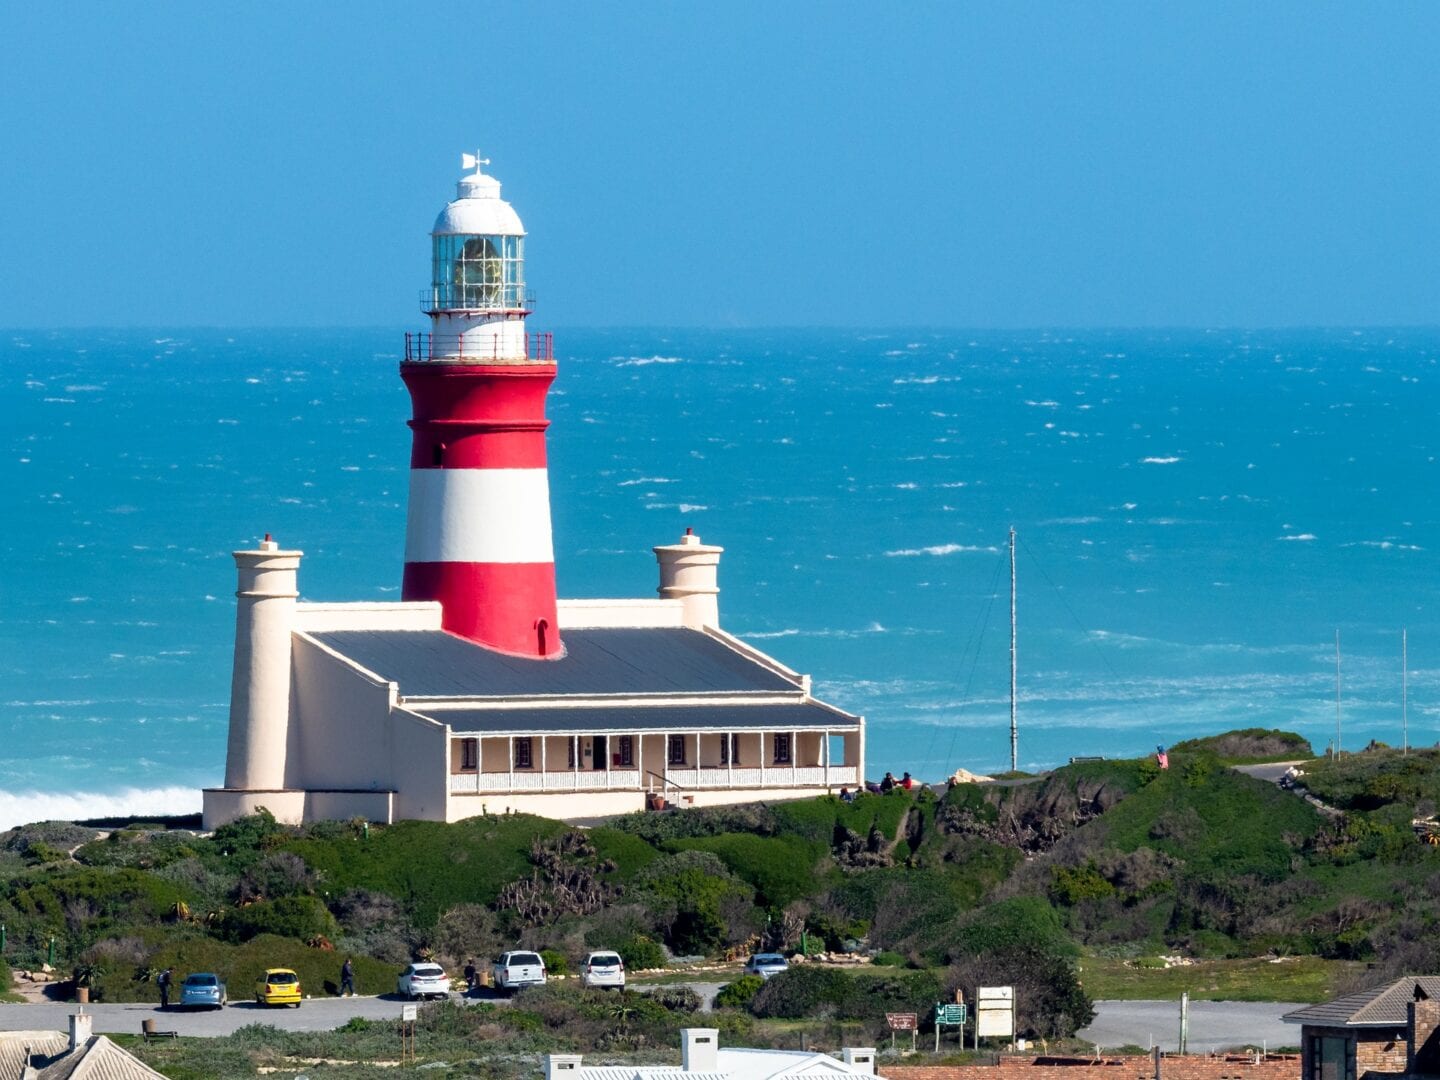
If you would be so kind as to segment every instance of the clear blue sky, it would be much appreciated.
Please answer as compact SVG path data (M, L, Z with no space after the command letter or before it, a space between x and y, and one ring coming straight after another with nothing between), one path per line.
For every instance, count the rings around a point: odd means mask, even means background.
M342 4L16 3L0 7L0 326L420 324L415 297L428 278L428 227L454 189L460 151L480 147L530 231L529 268L541 325L909 325L988 326L1432 324L1440 321L1440 4L931 4Z

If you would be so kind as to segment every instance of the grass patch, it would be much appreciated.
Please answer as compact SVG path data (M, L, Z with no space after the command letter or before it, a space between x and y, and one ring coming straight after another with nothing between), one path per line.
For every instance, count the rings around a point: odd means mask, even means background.
M1284 958L1278 961L1266 959L1201 960L1191 965L1164 968L1156 957L1133 960L1088 956L1081 963L1081 980L1086 992L1094 999L1127 1000L1176 1000L1184 991L1197 1000L1315 1003L1335 996L1336 988L1363 966L1357 963L1325 960L1314 957Z
M674 851L696 850L710 852L719 857L736 876L757 889L757 903L780 908L816 891L816 865L829 848L794 836L763 837L736 833L671 841L666 844L667 849Z

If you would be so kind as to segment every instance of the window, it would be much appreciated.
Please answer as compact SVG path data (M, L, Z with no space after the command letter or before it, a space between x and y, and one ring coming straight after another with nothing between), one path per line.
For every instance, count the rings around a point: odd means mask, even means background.
M722 734L720 741L720 765L740 765L739 744L739 734Z
M618 764L623 767L633 767L634 763L633 746L633 738L630 736L620 736L618 750Z
M532 768L532 741L530 737L522 737L513 739L514 755L514 768L527 769Z
M775 764L790 764L792 760L791 751L791 742L792 736L788 733L776 733L774 737L774 755L773 759Z
M478 766L478 739L468 738L461 740L461 769L468 771L476 770Z
M444 465L444 444L437 443L432 446L432 464L438 467Z
M1312 1074L1310 1080L1354 1080L1354 1060L1349 1039L1325 1036L1316 1036L1311 1038L1311 1052Z
M682 765L686 764L685 736L672 734L668 736L668 764L673 765Z
M576 765L576 737L572 736L567 739L567 767L574 769Z

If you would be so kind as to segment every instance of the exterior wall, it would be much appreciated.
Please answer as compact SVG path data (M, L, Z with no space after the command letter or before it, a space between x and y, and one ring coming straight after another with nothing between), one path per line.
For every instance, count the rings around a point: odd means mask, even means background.
M1409 1046L1407 1070L1411 1072L1435 1073L1440 1066L1440 1000L1426 998L1418 1000L1412 1000L1407 1007L1407 1039Z
M683 627L683 603L679 600L655 599L629 600L596 600L559 600L557 607L557 616L561 630L576 628L643 627Z
M1403 1073L1407 1070L1408 1046L1404 1029L1379 1031L1361 1030L1356 1032L1355 1057L1357 1077L1362 1077L1369 1072Z
M391 685L365 676L304 634L295 634L293 643L294 687L296 717L292 727L295 744L286 778L287 787L302 789L386 790L395 788L390 740ZM443 771L444 751L431 762L436 773Z
M390 713L385 750L392 764L392 785L395 791L394 807L396 818L444 821L448 819L449 790L446 764L449 735L449 727L396 708Z
M295 611L294 629L304 632L321 632L341 630L440 630L441 608L437 602L415 602L297 603Z
M395 794L388 791L307 791L305 795L304 817L306 821L325 820L348 820L361 818L367 821L388 824L395 820Z
M801 766L818 766L823 764L823 749L822 744L824 737L823 732L800 732L795 735L793 742L793 751L796 763Z
M580 821L634 812L645 809L645 793L641 791L621 791L522 793L499 793L451 794L447 821L454 822L482 814L526 813L564 821ZM673 805L703 807L732 805L762 801L767 803L815 798L821 791L815 788L801 789L776 788L754 789L732 789L677 792L673 788L667 796ZM410 814L398 814L403 817L417 816Z
M1105 1059L1102 1063L1040 1064L1047 1059L1024 1056L1002 1056L996 1065L930 1066L879 1065L878 1072L887 1080L1156 1080L1152 1057L1144 1056ZM1257 1064L1248 1056L1165 1055L1162 1059L1161 1080L1300 1080L1300 1058L1292 1055L1270 1055Z
M291 790L275 790L269 791L247 790L206 789L202 793L203 805L202 826L207 832L234 820L257 812L262 808L267 809L281 824L296 825L304 822L306 792Z

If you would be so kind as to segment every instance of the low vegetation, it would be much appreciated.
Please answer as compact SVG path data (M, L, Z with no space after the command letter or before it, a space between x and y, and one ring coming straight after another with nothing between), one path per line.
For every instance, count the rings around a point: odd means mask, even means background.
M866 1042L881 1037L885 1011L917 1012L981 984L1016 985L1022 1034L1061 1039L1089 1021L1092 995L1313 999L1407 971L1440 971L1440 852L1413 823L1433 816L1440 801L1440 751L1401 753L1384 748L1305 765L1301 782L1333 813L1228 766L1236 761L1308 759L1309 747L1288 732L1243 731L1176 744L1163 771L1153 759L1086 761L1010 785L975 785L783 804L636 814L589 831L519 814L454 823L325 823L293 830L260 813L204 836L171 823L42 823L0 834L0 910L12 966L37 967L54 941L58 967L86 980L96 1000L149 999L158 969L216 971L240 999L266 966L295 967L310 994L335 993L341 960L353 958L360 993L388 991L404 962L434 958L453 972L515 946L545 951L552 970L574 969L591 948L618 949L632 974L687 958L741 957L753 950L871 953L878 963L844 968L802 963L768 982L736 977L721 993L715 1018L738 1038L764 1040L787 1024L822 1022ZM425 1011L436 1046L481 1024L495 1043L531 1055L541 1047L668 1047L690 1002L681 991L664 998L586 996L568 984L524 994L518 1010ZM253 1031L235 1043L272 1056L302 1053L303 1037ZM570 1034L551 1021L565 1007L586 1019Z

